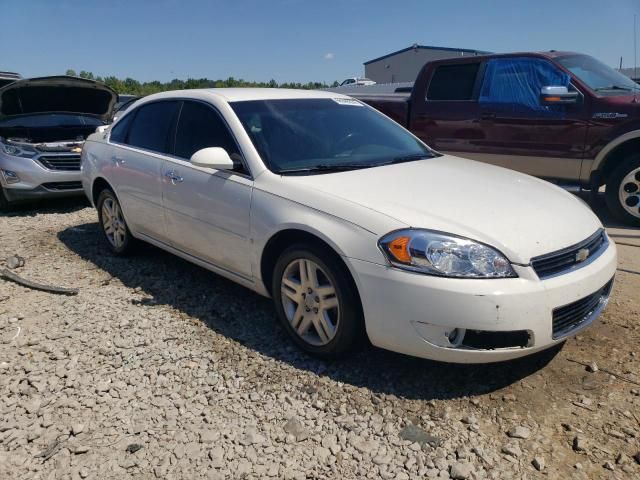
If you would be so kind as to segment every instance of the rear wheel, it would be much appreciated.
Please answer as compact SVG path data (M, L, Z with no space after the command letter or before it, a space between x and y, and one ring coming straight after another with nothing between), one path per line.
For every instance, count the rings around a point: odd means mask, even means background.
M605 198L608 207L614 216L619 220L625 223L636 226L640 226L640 153L628 157L610 175L607 182Z
M121 207L113 191L105 189L98 196L97 206L100 225L105 238L111 250L118 255L125 255L130 252L133 241L133 238L129 230L123 215Z
M278 260L274 272L272 286L272 293L277 313L286 331L297 345L308 353L327 358L339 356L354 348L364 333L360 300L353 281L347 269L337 256L326 249L311 244L303 244L293 246L284 251Z

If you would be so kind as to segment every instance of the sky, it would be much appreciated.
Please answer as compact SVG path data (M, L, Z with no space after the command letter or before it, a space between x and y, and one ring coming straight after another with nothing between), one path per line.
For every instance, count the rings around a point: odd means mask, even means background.
M640 43L640 0L456 0L400 0L20 0L0 0L0 70L16 71L27 77L62 74L68 69L92 71L95 75L129 77L142 81L196 78L242 78L246 80L287 82L332 81L364 74L363 62L415 44L475 49L498 52L544 50L569 50L590 54L612 66L618 66L622 55L624 67L632 67L634 62L633 17L638 16L637 36Z

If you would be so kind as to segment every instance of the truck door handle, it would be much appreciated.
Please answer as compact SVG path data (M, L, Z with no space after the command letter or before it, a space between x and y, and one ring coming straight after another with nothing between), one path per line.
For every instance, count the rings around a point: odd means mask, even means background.
M485 113L487 112L480 114L480 119L484 121L491 121L496 119L496 114L494 113Z
M122 157L117 155L113 155L115 156L112 156L112 161L117 164L125 164L126 162L126 160Z
M172 184L182 183L184 180L184 178L180 176L174 171L168 171L165 173L165 177L169 178Z

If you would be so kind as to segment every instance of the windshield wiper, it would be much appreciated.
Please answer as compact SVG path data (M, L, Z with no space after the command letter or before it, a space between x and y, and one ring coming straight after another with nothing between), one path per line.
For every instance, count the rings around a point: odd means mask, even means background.
M415 154L395 157L388 164L395 164L408 162L426 159L432 158L433 157L425 153L421 153L419 154Z
M611 85L609 86L596 88L595 91L614 90L632 91L633 90L638 88L634 88L616 85Z
M326 164L318 164L307 167L287 169L282 169L277 171L278 174L298 173L311 172L336 172L354 170L359 169L370 168L378 165L375 164L338 164L334 165Z

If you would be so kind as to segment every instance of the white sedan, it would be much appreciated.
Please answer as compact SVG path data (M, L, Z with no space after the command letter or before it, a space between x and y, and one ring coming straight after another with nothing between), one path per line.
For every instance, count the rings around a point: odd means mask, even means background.
M367 337L376 346L420 357L451 362L491 362L523 356L552 346L590 325L607 304L616 268L616 250L596 216L577 198L544 181L509 170L437 153L392 120L354 99L329 92L268 89L211 89L167 92L142 98L107 130L90 136L81 154L84 191L96 207L107 244L115 254L127 254L136 240L148 242L272 298L279 318L293 341L307 352L327 357L343 354Z

